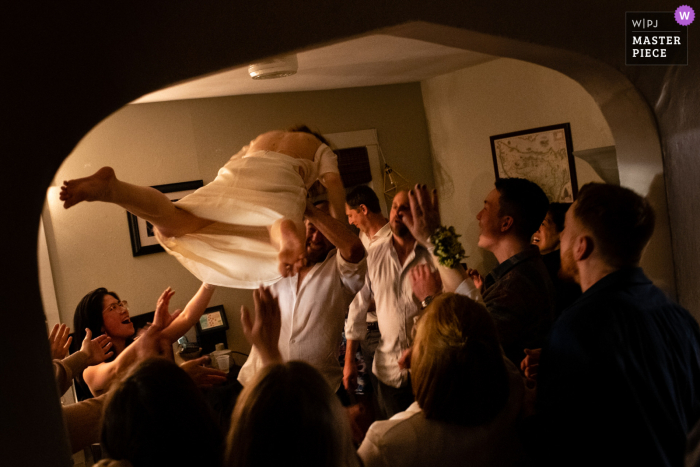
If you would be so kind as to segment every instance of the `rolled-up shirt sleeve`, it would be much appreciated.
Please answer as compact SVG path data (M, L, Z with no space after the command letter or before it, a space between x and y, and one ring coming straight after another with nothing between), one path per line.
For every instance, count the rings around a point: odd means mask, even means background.
M367 311L372 300L373 296L369 276L367 276L363 287L355 297L353 301L350 305L345 327L346 340L355 340L359 341L364 340L367 332Z
M355 294L359 292L364 284L367 271L367 254L366 250L363 257L358 263L353 263L346 261L338 251L336 254L337 267L340 274L341 281L343 285L350 293Z

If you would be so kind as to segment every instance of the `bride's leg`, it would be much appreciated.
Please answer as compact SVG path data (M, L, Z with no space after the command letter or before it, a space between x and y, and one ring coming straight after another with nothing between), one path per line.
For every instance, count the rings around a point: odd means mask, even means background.
M153 188L129 184L117 179L112 168L104 167L91 176L75 180L65 181L61 188L60 199L65 202L63 206L67 209L83 201L100 201L114 203L124 208L135 215L152 223L163 235L168 237L179 236L193 232L213 223L209 220L200 218L188 212L178 208L161 192Z

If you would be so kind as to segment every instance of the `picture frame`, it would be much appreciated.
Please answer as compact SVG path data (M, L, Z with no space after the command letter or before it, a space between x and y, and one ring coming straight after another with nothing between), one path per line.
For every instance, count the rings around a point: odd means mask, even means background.
M490 140L496 179L517 177L527 179L536 183L541 187L551 202L572 203L577 196L578 188L570 124L564 123L491 136Z
M200 319L196 324L196 331L197 335L212 333L218 331L224 331L229 329L229 327L223 305L216 306L207 308Z
M127 216L133 257L141 256L165 251L158 242L153 232L153 226L148 222L127 211ZM170 200L174 202L191 193L204 185L202 180L191 181L154 186L152 187L167 195Z

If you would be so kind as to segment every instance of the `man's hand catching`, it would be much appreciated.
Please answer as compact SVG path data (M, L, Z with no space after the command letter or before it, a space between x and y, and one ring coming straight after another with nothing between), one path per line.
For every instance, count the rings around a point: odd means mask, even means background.
M278 303L277 298L273 297L269 289L261 286L258 290L254 291L255 316L251 317L250 311L243 305L241 309L241 322L245 336L250 343L257 348L265 365L275 363L282 362L282 357L279 351L278 343L279 339L281 324L281 315Z

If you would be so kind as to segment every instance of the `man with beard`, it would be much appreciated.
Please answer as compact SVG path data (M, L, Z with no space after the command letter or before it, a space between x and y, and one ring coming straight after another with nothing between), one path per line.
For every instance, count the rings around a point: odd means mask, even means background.
M575 203L567 212L561 240L561 273L579 284L584 294L561 314L542 350L538 368L535 354L522 362L526 375L537 374L536 405L537 415L528 419L530 426L522 432L533 436L529 443L548 465L682 465L686 447L686 436L700 418L700 331L697 323L686 310L674 303L645 276L639 264L642 253L652 234L654 226L654 213L647 200L628 189L605 184L588 184L582 188Z
M352 304L348 320L353 319L353 325L345 330L349 348L356 348L363 336L361 330L366 328L366 316L369 305L373 297L376 304L376 311L381 337L375 353L372 371L378 380L377 397L380 410L379 418L389 418L395 414L404 410L414 401L408 370L400 367L398 362L411 345L414 318L419 314L420 308L414 300L408 272L412 268L418 264L432 264L431 253L415 241L404 221L411 216L408 194L402 191L396 194L393 200L390 215L391 237L377 242L369 253L366 283L358 297ZM345 378L357 372L352 359L346 359Z
M366 268L365 251L359 238L345 225L328 214L328 202L323 202L314 207L308 201L305 214L306 234L306 263L297 274L282 279L270 288L278 299L281 312L281 329L279 339L279 348L284 360L302 360L317 368L345 405L349 403L342 384L343 371L337 359L347 308L364 283ZM257 372L263 365L258 350L253 346L251 353L239 374L238 380L243 385L249 384Z

